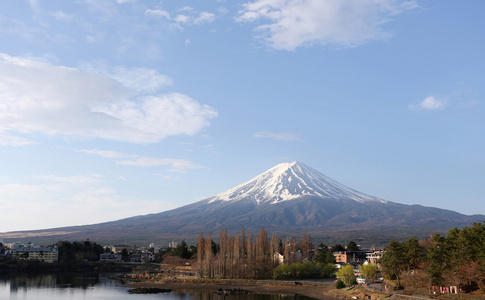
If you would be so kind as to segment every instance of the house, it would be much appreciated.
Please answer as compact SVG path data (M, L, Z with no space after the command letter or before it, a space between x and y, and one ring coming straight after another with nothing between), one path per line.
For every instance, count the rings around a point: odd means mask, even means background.
M379 259L384 255L385 251L386 250L373 250L372 252L368 252L366 255L367 262L370 264L378 264Z
M122 261L122 257L121 254L108 253L104 253L100 255L100 259L99 262L120 262Z
M282 253L276 252L274 255L274 261L278 262L278 264L283 264L285 262L284 257L284 255L280 254Z
M13 250L11 250L4 248L0 246L0 261L3 261L12 259L13 255Z
M153 262L157 259L156 258L155 254L149 251L143 251L140 256L140 261L144 263Z

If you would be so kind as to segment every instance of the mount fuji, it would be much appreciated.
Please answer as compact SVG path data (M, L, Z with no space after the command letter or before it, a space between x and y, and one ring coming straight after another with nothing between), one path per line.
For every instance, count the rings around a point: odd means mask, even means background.
M305 232L316 238L328 242L345 242L351 239L361 243L386 244L391 238L404 239L411 236L419 238L425 237L434 232L444 233L454 227L462 227L485 220L485 215L464 215L453 211L417 205L408 205L396 203L365 194L352 189L299 162L281 163L246 182L212 197L173 210L93 225L75 226L43 230L0 233L0 239L9 240L24 240L44 242L55 242L61 240L82 240L86 239L106 243L114 243L126 241L130 243L142 243L186 239L190 241L195 240L200 232L217 236L221 229L227 229L229 233L237 233L243 228L248 232L257 232L262 226L269 232L276 232L280 236L297 236Z
M321 197L327 199L344 199L353 200L363 203L370 201L377 201L383 203L387 203L387 201L361 193L345 186L329 178L317 171L299 162L292 162L290 163L282 163L274 167L260 175L242 184L230 189L211 198L209 203L220 201L238 201L246 199L252 200L256 205L267 204L274 204L307 196Z

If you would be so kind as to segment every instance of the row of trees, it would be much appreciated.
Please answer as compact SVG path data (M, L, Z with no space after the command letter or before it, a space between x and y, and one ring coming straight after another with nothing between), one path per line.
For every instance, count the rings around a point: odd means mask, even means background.
M302 239L298 244L295 238L286 238L284 243L279 239L276 233L273 233L271 239L269 239L266 231L262 228L255 238L255 243L252 233L249 233L247 237L243 228L240 233L235 236L228 235L227 230L221 230L219 238L219 246L216 254L213 250L213 242L210 233L205 239L203 233L200 234L197 247L197 259L199 264L200 276L210 278L248 278L252 279L265 278L273 277L273 271L278 264L281 252L289 263L293 263L300 262L304 260L310 260L313 253L313 246L311 238L308 234L304 233Z
M485 222L483 223L475 223L470 227L460 229L454 228L445 236L438 234L433 235L431 239L419 241L413 238L403 242L392 240L386 248L387 251L380 261L385 275L389 278L395 278L399 286L403 280L408 285L417 287L424 283L428 286L460 286L464 289L472 290L478 288L485 290Z

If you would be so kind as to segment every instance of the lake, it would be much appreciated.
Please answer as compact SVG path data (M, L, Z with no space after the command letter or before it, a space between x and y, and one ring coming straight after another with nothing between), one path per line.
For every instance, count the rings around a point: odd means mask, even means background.
M145 295L135 294L130 294L126 291L130 288L120 287L120 282L110 278L115 274L100 274L96 273L92 274L67 273L59 274L21 274L13 273L6 275L0 275L0 299L5 300L13 299L18 300L52 300L69 299L76 300L80 299L87 300L95 299L104 300L114 299L121 300L130 300L137 299L150 300L154 299L161 300L194 300L198 299L207 300L220 300L224 299L233 300L276 300L280 299L291 300L307 300L312 299L303 296L251 294L232 296L227 295L223 296L210 292L175 292L159 294L149 294Z

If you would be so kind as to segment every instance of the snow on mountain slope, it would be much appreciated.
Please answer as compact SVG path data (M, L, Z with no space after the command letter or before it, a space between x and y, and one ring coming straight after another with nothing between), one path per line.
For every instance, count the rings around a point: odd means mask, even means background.
M350 199L359 202L375 201L387 203L387 201L356 191L329 178L317 171L299 162L292 162L290 163L281 163L260 175L242 184L228 190L213 197L209 203L217 201L237 201L243 199L250 199L257 204L269 203L273 204L298 198L304 196L314 196L333 199Z

